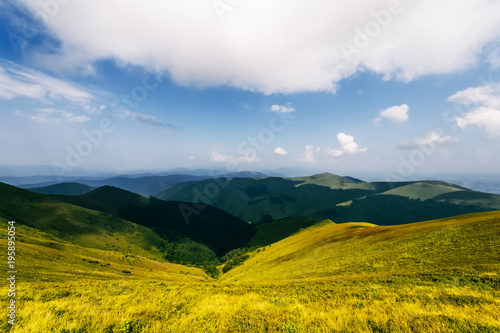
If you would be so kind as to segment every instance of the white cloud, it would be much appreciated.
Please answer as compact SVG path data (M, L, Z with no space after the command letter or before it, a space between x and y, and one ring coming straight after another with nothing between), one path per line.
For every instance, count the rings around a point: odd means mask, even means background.
M315 162L315 158L314 155L316 151L317 153L320 149L319 147L315 147L311 145L306 145L305 148L305 153L302 155L303 154L299 154L297 159L296 160L296 161L303 162L311 163Z
M274 149L274 154L278 155L283 156L287 155L288 153L286 150L280 147L278 147Z
M18 110L13 113L15 116L24 117L28 118L34 121L41 123L50 123L54 124L61 123L81 123L89 121L91 119L86 115L76 115L72 113L65 110L60 110L52 108L41 108L39 109L35 109L33 113L28 113Z
M478 106L480 105L493 108L500 109L500 83L492 83L477 87L472 87L458 92L448 98L448 101L464 105Z
M273 111L283 113L288 113L295 112L295 109L288 104L287 106L279 105L272 105L271 107L271 111Z
M340 148L325 148L325 152L330 156L334 158L339 158L346 154L355 154L361 152L366 152L368 148L359 148L358 144L354 142L354 137L341 132L337 135L337 139L340 145Z
M421 147L428 146L450 146L458 144L460 142L458 138L450 136L442 136L440 132L434 131L429 131L425 137L421 137L417 138L410 142L404 142L400 143L397 147L399 149L417 149Z
M232 155L224 155L217 152L212 152L211 157L211 161L216 162L245 162L249 163L258 162L261 160L255 155L251 155L247 154L240 156L236 158Z
M64 101L75 102L85 104L94 97L92 94L74 85L49 76L37 71L13 63L0 58L0 98L10 100L19 97L24 97L31 98L46 104L50 104L56 101Z
M82 72L93 73L93 63L102 59L112 59L122 65L135 65L166 72L178 83L214 86L225 85L269 94L309 91L335 91L339 81L361 70L367 70L383 74L385 79L412 80L424 75L449 73L463 70L476 64L482 55L483 47L500 36L500 1L470 0L466 1L442 0L403 1L392 15L387 10L389 2L385 0L336 1L264 0L245 1L226 12L222 21L212 1L201 0L183 1L112 1L89 0L66 2L57 6L61 9L46 21L46 30L62 43L58 54L51 50L32 57L53 70L59 66L65 71L72 68ZM33 14L41 11L39 0L20 0ZM353 57L346 57L340 46L349 44L357 49ZM372 27L368 41L360 44L362 32ZM380 14L376 20L374 13L389 13L390 18L385 21Z
M457 117L456 120L457 124L461 129L465 129L469 126L476 126L481 129L486 131L487 134L492 137L496 136L500 136L500 110L492 108L482 106L470 112L469 112L463 117Z
M462 115L455 118L458 127L465 129L470 126L475 126L484 131L491 137L500 136L500 83L492 83L490 84L478 87L472 87L456 93L448 98L449 101L463 105L467 108L472 110Z
M393 106L379 111L379 117L375 119L375 125L379 125L382 118L389 119L393 122L403 122L409 119L409 117L408 113L409 109L408 105L404 104L403 104L399 106Z

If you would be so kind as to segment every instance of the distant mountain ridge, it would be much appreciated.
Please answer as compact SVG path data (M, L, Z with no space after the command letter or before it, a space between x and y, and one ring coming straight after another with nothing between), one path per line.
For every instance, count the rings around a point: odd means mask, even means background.
M175 184L154 194L161 199L208 203L252 223L265 222L282 218L302 216L320 220L329 219L339 222L362 221L379 224L407 223L483 211L500 209L500 195L486 194L441 181L381 182L365 182L352 177L343 177L327 173L317 175L291 178L270 177L262 179L232 178L215 180L207 179L199 181ZM214 187L217 191L216 196L209 192Z

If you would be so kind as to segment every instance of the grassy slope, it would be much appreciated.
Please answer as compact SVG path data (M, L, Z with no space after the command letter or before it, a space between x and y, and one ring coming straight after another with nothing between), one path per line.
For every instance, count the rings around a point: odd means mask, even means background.
M222 282L198 283L196 278L180 274L171 274L183 280L163 282L146 279L80 280L72 281L61 275L61 281L49 283L19 281L18 286L18 319L15 331L4 321L0 323L0 330L15 332L230 332L420 332L491 333L500 331L500 278L498 274L499 212L494 212L394 227L381 227L358 223L339 225L327 221L275 244L256 254L243 266L229 272ZM6 303L7 286L0 286L0 299ZM0 316L6 316L6 307L0 307ZM49 262L39 270L47 269L54 263ZM249 283L241 282L246 276Z
M322 278L334 276L357 275L418 274L435 271L456 269L460 272L469 272L480 276L491 274L498 277L500 266L500 212L493 212L473 214L439 220L395 226L376 226L364 223L329 224L313 227L265 248L240 266L230 271L222 277L226 281L261 281L309 278Z
M348 189L353 188L368 189L372 189L369 184L357 179L350 177L344 177L338 176L327 172L319 174L305 177L295 177L290 179L294 181L301 182L296 186L301 186L306 184L310 184L329 187L333 189Z
M52 234L20 224L16 222L16 269L22 277L22 281L60 281L90 279L94 280L125 279L156 279L172 281L197 281L207 278L202 270L195 268L152 260L139 255L135 255L128 252L110 251L76 245L68 241L58 238ZM0 224L2 228L0 243L0 247L7 248L6 233L7 220L0 217Z
M437 196L442 194L447 193L458 191L462 191L464 189L457 186L442 182L427 181L423 182L415 182L411 184L395 188L385 192L382 194L397 195L404 196L413 199L417 199L424 200L431 199Z
M35 229L41 230L55 237L81 246L114 251L147 257L161 261L162 255L159 250L164 241L159 235L150 229L116 217L96 211L71 205L46 196L0 183L0 194L2 198L0 202L0 216Z

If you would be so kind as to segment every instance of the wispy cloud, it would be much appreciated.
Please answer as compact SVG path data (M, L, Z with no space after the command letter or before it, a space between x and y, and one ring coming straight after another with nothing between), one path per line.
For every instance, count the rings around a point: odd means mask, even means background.
M238 157L234 157L233 155L224 155L217 152L212 152L211 157L211 161L216 162L246 162L251 163L260 161L260 159L255 155L246 154Z
M339 158L347 154L354 154L367 151L367 148L359 148L359 145L354 141L354 137L341 132L337 135L337 139L340 145L340 148L325 148L326 154L335 158Z
M29 113L18 110L13 113L15 116L24 117L28 118L34 121L41 123L49 123L53 124L62 123L81 123L89 121L91 119L86 115L76 115L72 113L65 110L60 110L52 108L42 108L40 109L36 109L32 112Z
M34 99L45 104L52 104L56 102L66 101L86 104L95 97L92 93L75 85L52 77L34 70L11 62L0 58L0 98L10 100L20 97Z
M179 126L174 124L166 123L157 120L157 117L150 115L129 111L131 110L121 110L114 113L115 116L122 120L129 119L142 124L164 127L171 129L179 130L182 128Z
M439 132L433 131L429 131L425 137L419 137L410 142L403 142L397 145L397 149L417 149L424 146L452 146L457 144L461 141L458 138L450 136L442 136Z

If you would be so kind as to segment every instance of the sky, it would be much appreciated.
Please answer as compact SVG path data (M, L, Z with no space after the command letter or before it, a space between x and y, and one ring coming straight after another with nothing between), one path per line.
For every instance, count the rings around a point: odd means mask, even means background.
M56 175L71 176L83 169L122 172L136 170L160 171L175 168L207 168L231 171L300 168L347 175L363 172L377 173L387 179L398 180L433 173L499 173L500 159L500 1L482 0L423 0L419 1L377 0L342 1L338 0L194 0L190 1L74 0L0 0L0 165L30 166L39 165L51 166Z

